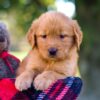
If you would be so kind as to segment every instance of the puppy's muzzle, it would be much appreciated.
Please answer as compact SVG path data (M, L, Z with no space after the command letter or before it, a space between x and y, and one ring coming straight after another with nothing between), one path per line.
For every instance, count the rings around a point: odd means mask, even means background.
M47 51L49 52L49 56L54 57L57 55L57 50L58 52L57 48L51 48Z

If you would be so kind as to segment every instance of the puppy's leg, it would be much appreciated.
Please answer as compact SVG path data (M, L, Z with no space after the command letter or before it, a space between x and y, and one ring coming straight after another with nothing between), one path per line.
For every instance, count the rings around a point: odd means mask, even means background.
M34 76L35 78L36 72L34 69L34 61L32 61L34 57L33 54L32 50L28 55L22 62L19 67L17 71L18 77L16 79L15 83L15 87L20 91L28 89L30 86L31 88L31 83L32 83Z
M38 90L44 90L48 88L52 83L59 79L62 79L66 77L65 75L52 71L47 71L43 72L43 73L38 75L35 79L33 85L34 83L35 88Z

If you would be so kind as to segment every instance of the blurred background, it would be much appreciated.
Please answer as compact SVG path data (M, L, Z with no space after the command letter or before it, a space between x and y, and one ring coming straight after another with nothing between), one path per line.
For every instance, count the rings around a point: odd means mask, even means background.
M83 82L83 88L79 98L79 100L100 100L100 55L100 0L0 0L0 22L4 22L7 26L9 30L10 34L11 42L10 52L15 55L21 59L24 57L30 48L29 44L27 43L26 36L25 36L27 31L31 24L34 19L35 19L41 14L47 11L52 10L59 11L63 13L71 18L78 20L79 23L83 32L84 36L83 40L79 54L80 54L79 64L79 68Z

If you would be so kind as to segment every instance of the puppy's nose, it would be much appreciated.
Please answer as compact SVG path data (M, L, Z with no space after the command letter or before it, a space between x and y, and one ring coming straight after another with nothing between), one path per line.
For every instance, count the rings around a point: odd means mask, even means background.
M2 36L0 36L0 42L4 42L5 40L6 39Z
M51 48L47 51L49 51L49 55L51 56L55 56L58 50L56 49L58 48Z

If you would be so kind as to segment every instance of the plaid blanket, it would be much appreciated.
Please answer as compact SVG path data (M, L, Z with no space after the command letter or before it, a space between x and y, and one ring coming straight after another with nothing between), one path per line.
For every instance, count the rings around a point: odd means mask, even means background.
M76 100L81 90L82 84L82 80L80 78L76 77L67 77L66 79L62 79L58 80L49 87L48 89L43 91L39 91L35 90L33 86L27 90L25 91L19 92L21 91L16 90L15 86L14 85L15 79L5 78L0 80L0 100Z
M0 53L0 78L9 78L7 77L11 78L15 78L16 74L15 76L15 72L17 68L18 67L20 62L19 59L12 55L6 51L4 51Z

